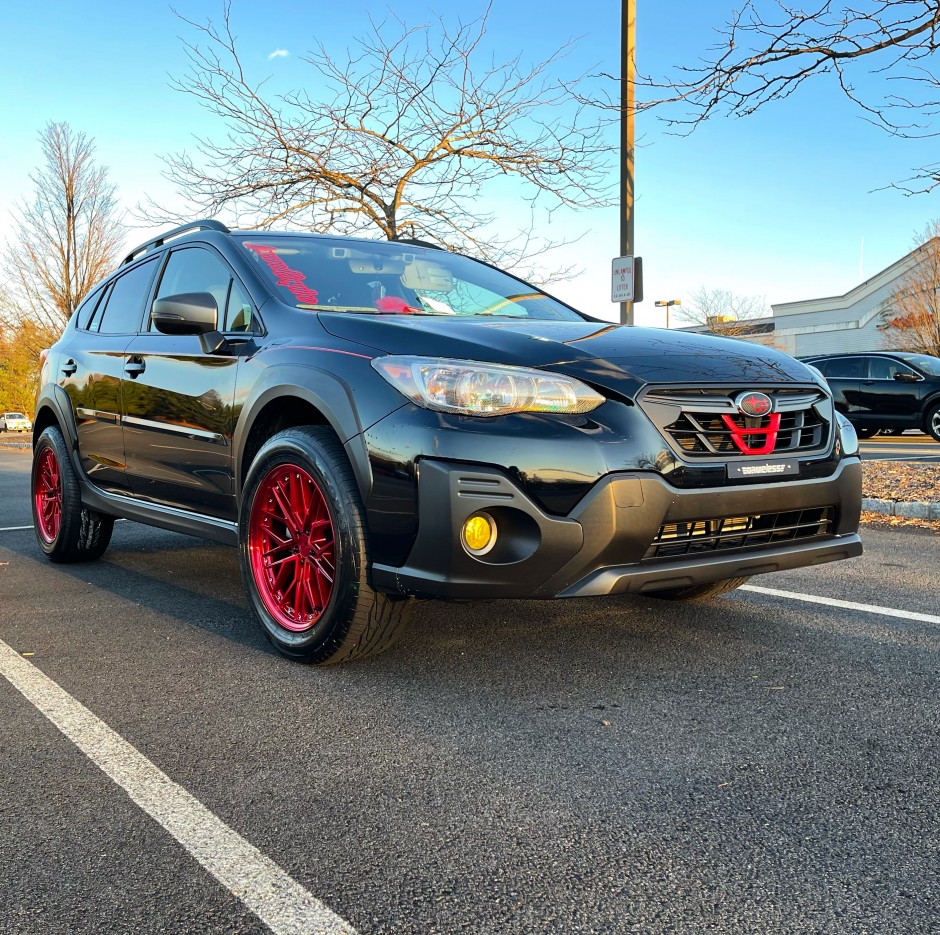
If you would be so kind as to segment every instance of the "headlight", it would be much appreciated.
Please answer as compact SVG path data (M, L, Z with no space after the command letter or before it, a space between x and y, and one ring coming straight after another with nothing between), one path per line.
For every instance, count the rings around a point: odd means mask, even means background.
M432 410L488 417L518 412L582 413L590 411L605 402L605 398L575 378L535 369L453 359L405 356L387 356L374 359L371 364L392 385L416 404Z
M852 423L844 416L840 413L836 413L840 436L844 455L849 456L857 455L859 451L859 439Z

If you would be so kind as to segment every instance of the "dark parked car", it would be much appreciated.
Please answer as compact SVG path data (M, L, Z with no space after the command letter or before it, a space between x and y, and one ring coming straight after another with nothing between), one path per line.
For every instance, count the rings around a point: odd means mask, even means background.
M738 587L752 575L859 555L860 465L852 425L836 416L825 382L801 363L775 351L732 340L617 326L590 317L490 265L414 242L379 242L289 233L238 232L210 220L175 230L138 248L83 301L45 361L35 420L33 503L38 544L53 562L95 559L106 549L115 516L238 545L246 591L268 637L283 653L317 662L336 662L383 649L392 642L417 595L444 598L551 598L640 592L674 600L707 597Z
M927 355L893 351L865 353L839 354L802 358L805 362L819 369L824 375L832 391L836 408L851 420L860 436L868 437L884 429L919 429L940 442L940 358Z

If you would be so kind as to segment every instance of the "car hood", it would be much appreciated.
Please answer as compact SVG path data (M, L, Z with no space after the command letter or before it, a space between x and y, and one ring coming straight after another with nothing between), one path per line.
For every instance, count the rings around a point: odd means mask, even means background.
M813 375L803 364L775 350L743 341L672 331L584 321L456 320L451 318L408 316L375 316L321 313L319 319L326 331L386 353L465 359L560 370L605 387L631 393L646 383L812 383Z

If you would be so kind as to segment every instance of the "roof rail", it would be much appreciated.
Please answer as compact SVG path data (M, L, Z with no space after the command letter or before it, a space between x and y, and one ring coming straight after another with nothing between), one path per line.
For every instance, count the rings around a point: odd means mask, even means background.
M120 265L125 265L153 248L161 246L168 240L188 232L198 230L214 230L226 234L231 233L230 229L220 222L213 219L205 219L187 223L171 230L134 248L124 259Z

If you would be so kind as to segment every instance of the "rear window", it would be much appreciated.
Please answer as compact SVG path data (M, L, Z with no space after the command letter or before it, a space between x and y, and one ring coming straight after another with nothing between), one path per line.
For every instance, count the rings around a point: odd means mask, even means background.
M482 317L583 321L577 312L531 285L468 257L396 242L335 242L297 236L262 237L247 235L240 240L264 279L273 285L278 295L289 304L319 312L349 314L408 314L457 318Z
M851 358L834 358L816 365L824 374L828 378L860 378L867 375L867 369L866 360L860 356Z

